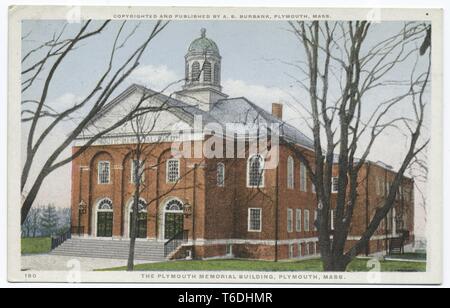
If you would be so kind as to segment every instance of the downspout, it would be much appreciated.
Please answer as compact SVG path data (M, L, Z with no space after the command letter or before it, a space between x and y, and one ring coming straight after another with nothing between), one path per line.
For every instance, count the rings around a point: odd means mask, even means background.
M368 229L369 225L369 207L370 209L369 202L369 185L370 167L370 163L371 162L367 163L366 181L365 194L365 201L366 211L365 215L366 223L366 230ZM366 245L366 255L367 257L370 253L370 241L368 241Z
M193 178L194 176L193 183L194 181L193 193L193 197L192 216L192 238L193 242L192 259L195 259L196 257L196 252L195 254L196 248L196 244L195 246L196 239L195 228L195 224L196 210L195 212L196 206L196 196L197 176L197 170L198 164L196 163L194 163L194 173Z
M278 262L278 250L279 230L279 163L276 169L276 182L275 195L276 193L275 200L275 262Z

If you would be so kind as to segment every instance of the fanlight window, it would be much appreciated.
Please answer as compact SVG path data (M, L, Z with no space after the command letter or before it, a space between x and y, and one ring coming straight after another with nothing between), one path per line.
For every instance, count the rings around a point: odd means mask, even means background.
M98 210L101 211L112 211L113 209L113 205L111 200L109 199L105 199L101 200L98 206Z
M264 161L263 157L259 155L254 155L256 156L251 157L248 162L248 186L251 187L263 187L264 185Z
M182 212L183 210L183 206L181 202L177 200L171 200L166 204L165 209L166 212Z
M212 70L211 63L207 61L206 61L205 61L203 66L204 74L204 82L211 82L212 75L211 68Z
M138 201L138 209L139 213L146 212L147 212L147 203L142 199ZM130 211L133 212L134 206L134 202L133 202L130 207Z
M200 65L197 61L192 64L192 75L191 77L192 81L199 81L200 75Z

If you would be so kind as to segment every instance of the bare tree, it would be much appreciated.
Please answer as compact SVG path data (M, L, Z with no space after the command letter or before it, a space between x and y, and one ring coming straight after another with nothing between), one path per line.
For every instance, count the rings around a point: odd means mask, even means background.
M31 98L22 99L22 122L27 125L26 153L21 176L21 189L23 196L21 212L21 222L24 223L42 185L47 176L78 157L97 140L106 134L121 126L138 114L146 111L138 104L113 123L97 132L82 147L67 157L60 158L63 151L69 147L74 140L82 135L85 129L96 115L105 108L109 99L139 65L142 56L154 38L167 26L168 22L157 21L149 30L145 40L135 48L130 48L129 54L118 56L119 51L128 45L130 38L134 36L139 24L127 32L126 21L122 22L116 31L109 20L102 22L95 22L89 20L82 23L79 30L73 35L67 34L67 24L49 40L25 53L22 59L22 94L24 98L32 87L39 93L36 98ZM100 35L108 29L112 29L114 37L111 41L111 51L104 70L85 96L72 106L62 111L51 105L48 99L57 71L61 69L62 64L79 48L104 44L109 40ZM45 158L42 166L36 166L36 156L50 136L63 122L69 120L74 123L73 127L67 132L66 136L55 149L45 149ZM68 71L64 74L73 74ZM35 177L30 175L36 173ZM30 36L26 35L23 39Z
M429 25L409 22L397 33L375 42L369 39L371 29L378 26L366 21L346 22L290 22L291 31L295 34L306 57L306 61L297 66L301 71L302 76L294 79L309 96L309 125L312 130L314 142L314 160L308 159L306 152L298 149L295 144L287 143L307 167L309 175L317 190L318 205L318 217L316 224L319 234L320 253L326 271L344 271L353 258L363 252L371 238L394 205L395 198L405 172L413 160L426 146L428 142L419 143L425 116L426 99L424 94L430 80L431 54L426 43L421 50L416 46L429 36L430 30ZM408 133L408 144L406 153L391 185L384 203L380 206L359 240L347 251L345 247L349 233L358 196L358 175L365 163L377 138L388 129L400 127ZM410 66L410 76L408 80L389 80L389 74L396 70L402 64L415 59L415 64ZM383 90L396 85L405 92L384 99L382 95L368 97L371 92ZM331 189L333 168L337 168L338 176L338 189L336 201L332 201ZM410 105L411 115L397 115L393 112L400 103ZM335 210L335 229L332 235L329 225L332 206ZM427 61L426 69L417 71L421 52ZM334 153L338 153L337 164Z

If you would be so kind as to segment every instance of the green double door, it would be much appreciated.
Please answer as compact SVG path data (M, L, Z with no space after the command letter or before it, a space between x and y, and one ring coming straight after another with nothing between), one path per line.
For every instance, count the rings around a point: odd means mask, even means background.
M165 213L165 239L168 240L172 239L173 237L183 231L184 227L184 220L183 213Z
M113 225L113 213L111 212L99 212L97 218L97 237L112 237Z

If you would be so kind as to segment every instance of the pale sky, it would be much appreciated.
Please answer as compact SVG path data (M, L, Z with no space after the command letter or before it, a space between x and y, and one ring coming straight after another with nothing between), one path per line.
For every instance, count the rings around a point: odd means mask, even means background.
M129 79L112 97L116 96L131 83L138 83L158 91L184 76L184 57L191 41L199 37L201 28L207 28L207 36L217 42L222 58L222 81L223 91L231 97L244 96L269 111L272 102L283 102L286 108L285 119L311 137L303 119L306 115L298 112L302 108L293 108L292 94L307 106L308 102L306 93L299 91L291 76L299 76L298 70L285 64L305 62L305 54L293 34L287 31L290 26L285 22L262 22L244 21L238 22L204 21L193 21L185 22L177 21L171 23L151 44L143 56L139 67ZM56 73L54 80L50 88L48 101L57 109L63 109L83 97L104 70L114 35L122 21L114 21L107 30L95 39L87 41L64 62ZM69 163L47 178L37 199L38 204L54 203L57 207L70 207L70 165ZM369 159L376 161L380 160L395 167L399 166L406 149L406 138L395 131L388 131L375 145ZM64 22L54 21L24 21L22 33L29 35L22 48L23 55L41 42L50 38L54 31L60 29ZM404 22L385 22L373 25L367 41L368 47L403 28ZM130 44L120 50L121 55L127 54L141 42L153 27L153 22L142 20L135 36L127 42ZM368 97L368 110L376 107L376 102L388 97L401 94L404 89L396 88L385 89L382 93L371 93ZM413 61L407 61L388 77L392 80L401 80L408 79ZM60 127L45 146L44 151L58 144L71 124L67 123ZM425 227L422 208L416 206L416 234L424 234ZM409 106L405 104L394 110L395 115L410 113ZM39 92L32 88L22 99L35 99ZM81 25L71 24L65 30L70 34L78 30ZM130 21L125 29L129 32L138 23ZM426 63L423 61L418 64L418 71L425 69ZM26 125L22 132L22 144L25 144ZM41 153L38 157L37 164L41 162L45 154ZM124 58L119 54L119 60ZM68 148L66 155L71 152Z

